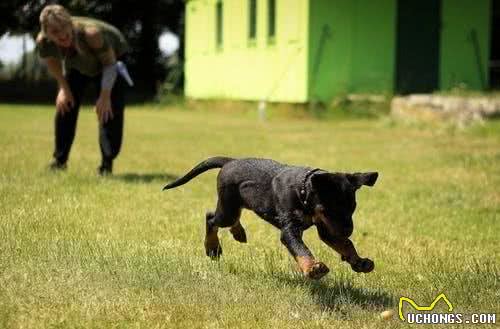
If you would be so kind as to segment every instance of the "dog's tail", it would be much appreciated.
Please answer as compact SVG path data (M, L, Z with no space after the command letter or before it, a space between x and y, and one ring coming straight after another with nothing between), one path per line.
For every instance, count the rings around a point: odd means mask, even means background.
M208 170L218 168L222 168L225 164L234 160L236 160L232 158L224 157L213 157L205 160L197 165L190 171L182 177L170 183L163 188L163 190L170 189L180 186L188 182L192 179L204 172Z

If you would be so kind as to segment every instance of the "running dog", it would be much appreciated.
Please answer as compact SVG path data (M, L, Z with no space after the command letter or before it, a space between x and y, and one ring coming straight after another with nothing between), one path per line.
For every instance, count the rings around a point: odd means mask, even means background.
M300 269L307 278L319 279L330 271L324 263L316 260L302 239L303 232L312 226L316 226L320 239L340 254L342 260L348 262L354 271L368 273L374 269L374 262L367 258L361 258L349 238L353 231L352 215L356 207L355 193L362 185L373 186L378 178L378 172L356 173L333 173L317 168L290 166L268 159L259 159L255 158L237 159L225 157L212 157L200 163L184 176L165 186L163 190L174 188L184 184L207 170L221 168L217 180L218 201L215 212L207 212L206 217L206 227L205 248L207 256L217 260L221 255L222 250L218 237L218 229L228 227L235 240L243 243L247 242L246 233L239 220L242 208L251 210L264 220L281 230L281 241L296 260Z

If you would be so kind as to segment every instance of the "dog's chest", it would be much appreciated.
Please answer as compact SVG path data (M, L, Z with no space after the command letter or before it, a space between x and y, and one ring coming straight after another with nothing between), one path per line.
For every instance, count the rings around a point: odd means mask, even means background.
M318 216L316 213L312 214L306 214L301 210L296 210L295 212L297 216L297 218L301 218L302 220L302 229L305 230L316 224L319 220Z
M304 217L304 221L303 226L304 229L307 229L313 225L315 220L313 216L312 215L308 215Z

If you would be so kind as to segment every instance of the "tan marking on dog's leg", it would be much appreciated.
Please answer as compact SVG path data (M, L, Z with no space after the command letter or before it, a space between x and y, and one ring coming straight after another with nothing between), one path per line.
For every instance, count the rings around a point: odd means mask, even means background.
M352 241L347 238L338 238L333 241L325 241L329 246L340 254L343 261L347 261L356 272L371 272L374 268L374 262L369 259L360 257L357 252ZM333 228L323 213L324 208L320 205L315 208L315 213L313 217L313 223L320 223L324 225L331 236L335 236L335 232Z
M347 261L355 272L361 272L368 273L374 270L374 265L373 261L367 258L362 258L358 255L356 250L353 244L349 239L345 238L346 239L338 239L333 242L329 241L325 241L328 245L340 254L343 261Z
M316 261L313 257L297 256L296 260L300 269L307 278L318 280L320 279L329 272L328 268L324 263Z
M310 270L315 261L315 259L311 257L301 256L297 256L296 259L298 265L303 274L307 274Z
M347 239L338 239L334 241L336 242L327 242L327 244L340 254L342 256L342 260L344 260L351 264L356 263L361 259L357 253L356 249L355 249L353 244L350 240L346 238Z

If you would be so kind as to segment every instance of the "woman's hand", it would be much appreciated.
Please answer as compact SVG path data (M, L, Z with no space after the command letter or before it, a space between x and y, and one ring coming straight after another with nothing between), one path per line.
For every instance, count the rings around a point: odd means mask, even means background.
M56 98L56 110L62 115L70 111L72 107L74 107L75 103L74 98L70 90L64 88L60 88Z
M110 92L105 91L103 90L100 95L96 103L95 109L98 119L101 124L105 123L109 120L113 119L113 115L112 111L111 102Z

